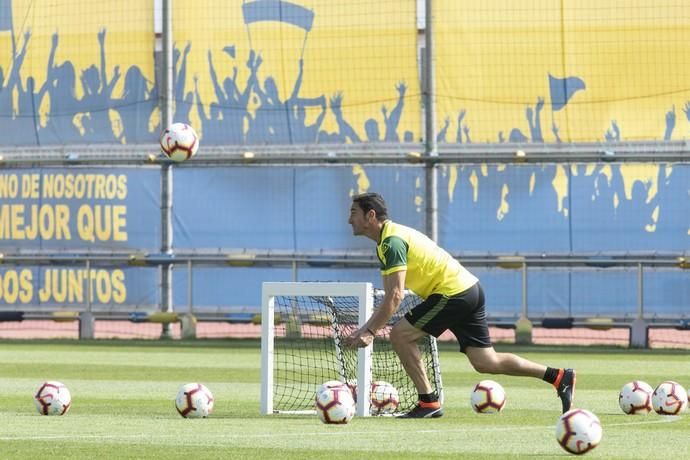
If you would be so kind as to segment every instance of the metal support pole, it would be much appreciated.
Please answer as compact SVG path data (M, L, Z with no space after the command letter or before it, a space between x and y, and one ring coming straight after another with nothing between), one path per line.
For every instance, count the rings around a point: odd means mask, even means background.
M173 190L172 167L166 163L161 169L161 197L162 201L161 205L162 237L161 252L165 254L172 255L172 244L173 240L172 223L172 198ZM162 264L160 269L161 281L161 311L168 312L173 312L173 296L172 291L173 263ZM172 332L170 323L162 323L161 339L165 339L172 338Z
M193 264L191 259L187 261L188 287L188 312L190 315L193 314Z
M172 123L174 98L173 91L173 41L172 12L173 0L163 0L162 5L163 32L162 36L163 44L163 58L165 76L163 80L162 121L162 128ZM172 166L168 163L161 165L161 212L162 230L161 253L172 254L172 203L173 185ZM161 266L161 310L167 312L173 312L172 277L173 264ZM172 338L172 333L170 323L164 323L162 327L161 338Z
M85 311L81 312L79 316L79 339L95 339L95 320L92 311L92 291L91 268L91 263L90 259L86 259L85 263L86 275L86 292Z
M193 262L190 258L187 262L187 277L188 309L187 313L181 314L179 317L181 328L181 339L196 339L197 335L196 327L197 323L196 317L194 316L193 299Z
M637 264L637 310L636 317L632 324L630 335L630 346L636 348L648 348L648 325L644 317L644 270L643 265L641 262Z
M173 48L174 44L172 16L173 0L162 0L162 43L163 69L164 75L162 81L163 86L162 88L161 127L163 128L171 124L174 112L174 69Z
M637 263L637 279L638 283L637 298L637 318L641 320L644 316L644 271L642 263Z
M522 285L521 294L521 312L520 317L517 321L515 327L516 332L515 335L517 344L532 344L532 330L533 326L528 317L528 267L527 262L523 262L521 269L521 281Z
M424 97L425 119L425 156L430 157L438 157L436 137L435 70L433 35L433 15L432 0L425 0L425 28L424 32L425 42L425 67L424 67L426 86L423 90ZM426 233L433 241L438 241L438 166L434 163L427 163L426 168Z
M92 312L92 294L91 271L91 264L90 259L87 259L85 263L86 273L87 278L86 299L86 312Z
M527 267L527 263L523 261L521 270L522 280L522 288L521 311L521 318L528 318L528 282L527 278L528 272Z

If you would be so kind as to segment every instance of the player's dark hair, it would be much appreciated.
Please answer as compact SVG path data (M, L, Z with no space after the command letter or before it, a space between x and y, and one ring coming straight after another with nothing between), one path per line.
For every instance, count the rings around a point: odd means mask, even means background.
M388 213L385 201L381 195L371 192L373 193L365 193L357 195L352 198L353 202L358 204L359 207L366 213L373 209L376 214L377 220L381 222L388 219Z

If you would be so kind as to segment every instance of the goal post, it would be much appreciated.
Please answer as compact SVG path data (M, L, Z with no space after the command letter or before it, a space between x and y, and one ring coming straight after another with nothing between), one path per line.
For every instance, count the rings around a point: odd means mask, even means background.
M273 392L274 388L274 348L276 317L275 312L276 296L323 298L349 296L356 298L359 307L358 316L358 325L364 325L373 311L373 291L370 283L305 283L283 282L265 282L262 286L262 329L261 352L262 359L261 368L261 413L266 415L274 412ZM357 381L365 384L357 386L357 407L356 414L361 416L369 413L369 395L367 390L370 386L371 378L371 347L357 349ZM335 348L340 346L338 334L334 334ZM348 376L341 370L340 380L345 381ZM299 323L301 329L302 317L291 318ZM338 364L342 369L342 360ZM278 323L283 322L280 317ZM316 390L315 385L312 391Z
M373 289L371 283L312 282L267 282L262 284L261 397L261 413L314 413L314 395L318 386L327 380L338 380L356 388L357 416L368 416L371 381L383 379L396 387L400 395L400 413L411 409L417 401L417 392L393 350L389 338L390 327L421 299L409 293L389 324L380 331L372 346L356 349L346 348L343 343L344 338L365 323L383 299L383 293ZM442 399L441 375L435 338L430 336L419 342L425 367L433 388Z

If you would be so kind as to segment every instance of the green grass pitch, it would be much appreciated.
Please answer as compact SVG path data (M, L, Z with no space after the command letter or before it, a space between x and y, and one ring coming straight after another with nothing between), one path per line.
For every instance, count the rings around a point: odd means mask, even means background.
M260 351L257 341L123 342L1 342L0 352L0 459L57 458L267 459L440 459L564 458L569 455L555 442L554 427L560 413L560 403L550 385L535 379L480 375L471 369L465 357L449 346L441 346L441 367L446 395L445 416L435 420L398 420L391 418L356 418L346 426L323 426L315 416L259 416ZM604 433L602 443L586 458L690 458L690 415L663 417L653 413L647 416L626 416L618 409L618 390L629 380L641 379L653 386L668 378L690 386L690 369L686 352L638 351L598 348L519 348L500 346L501 350L515 352L544 364L574 367L579 371L575 406L591 410L600 417ZM209 419L191 420L181 418L174 409L174 396L182 383L201 382L210 388L216 400L214 413ZM72 391L73 406L64 417L45 417L37 414L32 398L39 385L46 380L60 380ZM469 408L469 396L472 385L483 378L491 378L504 385L508 398L507 406L500 415L478 415Z

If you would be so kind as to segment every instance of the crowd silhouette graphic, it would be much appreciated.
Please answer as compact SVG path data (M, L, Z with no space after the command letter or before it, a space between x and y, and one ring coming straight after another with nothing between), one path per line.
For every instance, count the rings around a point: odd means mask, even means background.
M420 137L409 130L401 132L400 123L405 111L421 109L405 102L409 84L400 80L391 88L389 105L383 103L378 114L358 115L359 124L347 120L345 107L347 96L343 90L330 94L302 95L302 84L307 67L302 57L314 22L314 12L297 4L276 0L255 0L242 3L242 13L249 40L246 62L242 62L234 43L215 50L205 50L208 63L208 75L194 73L190 85L189 57L193 44L175 45L173 56L174 121L191 123L193 113L198 118L203 142L208 145L277 144L334 144L372 142L420 142ZM0 126L5 134L4 144L20 146L112 143L131 144L155 142L161 129L159 118L160 94L157 82L146 78L146 72L134 64L125 69L107 64L107 31L104 27L96 34L101 61L78 69L70 59L57 63L55 58L60 40L57 32L52 35L45 80L40 82L23 68L32 34L28 29L17 39L12 24L12 0L0 0L0 33L11 33L12 51L11 65L0 69ZM498 131L495 138L479 140L491 143L527 143L562 142L555 114L566 107L576 93L588 90L585 81L579 76L554 76L548 73L551 119L549 136L544 133L545 96L538 96L535 104L524 107L524 121L520 120L520 110L516 111L517 124ZM278 77L274 75L258 76L263 62L261 53L251 48L252 39L249 25L258 22L279 22L304 32L301 54L295 65L297 76L291 92L280 98ZM471 114L461 106L456 113L444 118L435 135L439 143L472 144ZM676 109L674 105L663 114L666 128L658 139L671 140L676 124ZM617 120L611 120L609 129L602 133L601 141L616 142L623 140ZM232 75L219 75L216 67L218 59L231 59L234 65ZM212 85L212 97L203 100L199 82ZM240 82L238 65L246 65L248 79ZM690 100L681 109L690 122ZM323 128L326 117L335 121L331 130Z

